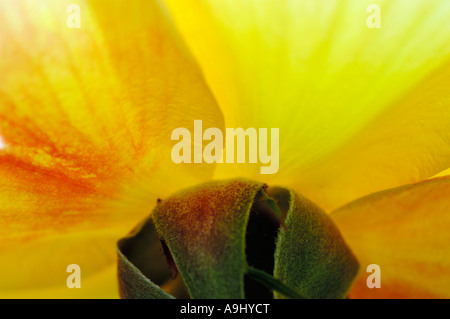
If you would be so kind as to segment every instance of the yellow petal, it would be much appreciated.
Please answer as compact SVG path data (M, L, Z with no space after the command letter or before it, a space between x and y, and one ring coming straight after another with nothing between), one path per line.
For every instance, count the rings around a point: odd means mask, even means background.
M362 271L358 280L351 292L350 297L357 298L450 298L450 292L450 217L450 176L447 176L376 193L357 200L333 212L331 216L336 223L344 238L358 258ZM367 265L378 264L381 270L381 288L368 288L366 283L367 277L372 273L366 273Z
M100 0L81 2L81 28L68 28L66 21L71 13L66 11L71 1L52 0L40 1L20 1L0 0L0 243L0 256L21 251L34 251L27 261L33 269L40 269L30 277L35 277L47 268L55 269L50 253L56 257L64 253L65 234L77 234L82 239L97 229L112 229L107 246L104 237L81 242L96 247L98 254L105 254L105 249L114 249L113 238L118 238L152 210L157 197L164 197L177 189L210 179L213 165L175 165L171 159L171 131L178 127L192 128L194 119L202 119L205 125L223 128L223 118L196 64L156 1L115 1L107 4ZM19 278L22 266L14 273L14 260L9 258L7 263L0 262L0 290L32 286ZM40 287L55 285L63 276L51 273L37 281ZM94 258L87 253L71 263L84 263ZM99 264L93 263L91 273L107 266L106 261ZM2 280L9 276L17 282ZM60 242L56 247L51 242Z
M117 273L117 267L115 265L100 271L93 276L85 279L83 279L83 283L80 289L73 288L68 290L67 286L52 287L43 289L29 290L17 292L0 293L0 298L5 299L47 299L51 298L64 299L115 299L119 298L118 292Z
M280 171L272 178L279 183L289 185L327 209L331 209L360 196L381 189L427 178L450 166L449 129L450 121L447 110L449 102L447 66L430 81L428 77L450 59L450 4L447 0L424 1L420 0L376 1L381 7L381 29L371 29L365 24L372 12L367 12L368 6L375 2L368 0L355 1L333 0L250 0L244 1L222 0L203 0L194 2L187 0L167 0L170 10L206 74L207 79L224 113L227 127L280 127ZM243 175L255 178L259 171L259 165L218 165L217 177ZM360 173L370 170L370 175Z
M441 172L440 172L434 176L433 177L433 178L437 177L441 177L445 176L450 175L450 168L449 168L445 170Z
M335 207L363 195L404 184L417 182L436 175L441 176L450 174L442 171L450 166L450 136L448 128L450 124L450 89L450 59L449 62L424 80L393 107L376 118L348 143L319 162L309 166L303 173L302 177L296 181L298 189L305 189L307 194L309 187L319 191L312 196L318 202L327 207Z
M117 230L100 231L100 230L89 232L81 232L69 234L49 236L37 238L22 238L21 243L10 247L2 247L0 257L1 272L0 277L0 298L114 298L118 298L117 279L117 271L111 272L110 267L115 269L116 257L115 246ZM67 267L73 264L80 266L80 288L68 288L66 283L68 278L73 272L72 270L67 271ZM98 285L99 280L102 284Z

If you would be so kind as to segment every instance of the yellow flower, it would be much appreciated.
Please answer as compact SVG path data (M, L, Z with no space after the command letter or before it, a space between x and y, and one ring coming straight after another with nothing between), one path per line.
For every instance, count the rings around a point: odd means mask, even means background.
M293 188L328 211L363 267L374 262L382 266L382 288L369 290L362 275L355 285L351 297L450 297L450 232L450 178L416 183L445 172L450 166L450 83L450 3L445 0L312 1L302 0L168 0L162 4L157 1L78 1L81 11L81 28L67 28L69 0L0 0L0 297L113 297L117 297L115 242L152 210L157 198L164 198L178 190L207 180L243 176ZM259 165L244 164L174 164L171 159L171 131L178 127L192 128L195 119L202 119L204 127L280 127L280 169L276 175L259 176ZM78 263L82 270L82 289L66 288L67 264ZM367 6L376 1L382 12L381 28L367 28Z

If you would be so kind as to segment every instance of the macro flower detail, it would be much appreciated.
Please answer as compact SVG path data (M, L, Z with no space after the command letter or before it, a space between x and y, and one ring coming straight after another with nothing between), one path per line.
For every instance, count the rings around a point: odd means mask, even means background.
M246 297L260 292L264 298L450 298L450 52L450 0L115 0L0 0L0 298L125 298ZM196 122L225 133L225 128L273 129L277 136L265 145L266 154L256 161L196 162L194 152L199 143L188 143L194 160L176 163L170 157L175 144L170 135L178 127L194 133ZM67 265L77 264L81 272L81 289L67 287ZM369 288L367 266L377 263L381 270L381 287ZM277 153L273 174L261 175L262 167L275 140ZM368 28L368 7L376 3L380 27ZM76 2L80 26L67 25L68 7ZM200 132L197 139L210 140Z
M169 290L179 289L180 281L176 277L179 272L191 298L242 298L269 297L273 289L277 297L320 298L345 298L358 271L358 263L329 217L314 204L291 191L281 188L270 188L260 183L242 179L209 182L180 192L165 200L160 201L149 218L137 232L119 242L119 274L122 297L168 297L151 282L152 275L158 278L166 271L151 264L157 264L158 253L149 254L149 247L154 247L154 242L160 240L169 265L178 283L164 283ZM130 265L134 259L144 271L148 271L148 278L134 265ZM265 292L261 284L255 286L255 279L272 290Z

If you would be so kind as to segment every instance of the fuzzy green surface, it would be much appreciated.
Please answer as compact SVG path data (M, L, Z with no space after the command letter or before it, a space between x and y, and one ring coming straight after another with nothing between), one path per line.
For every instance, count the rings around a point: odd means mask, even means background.
M296 290L302 295L308 298L345 298L358 272L359 266L355 257L344 241L339 231L327 214L309 200L290 191L290 205L285 222L286 228L280 228L275 257L274 276ZM281 294L275 292L275 298L284 298Z
M158 233L168 246L192 298L206 298L210 299L229 298L244 298L243 279L246 267L245 244L245 235L251 206L258 191L262 189L264 184L245 179L234 179L225 181L214 181L197 186L178 193L160 203L154 210L152 214Z
M126 299L173 299L174 297L164 291L157 285L148 278L123 255L119 248L118 250L118 266L119 288L121 298Z
M118 269L119 291L121 298L128 299L172 299L174 297L162 290L159 286L169 274L167 270L167 265L163 257L159 256L159 249L160 245L153 222L150 217L142 222L126 237L118 241L117 245L118 261Z

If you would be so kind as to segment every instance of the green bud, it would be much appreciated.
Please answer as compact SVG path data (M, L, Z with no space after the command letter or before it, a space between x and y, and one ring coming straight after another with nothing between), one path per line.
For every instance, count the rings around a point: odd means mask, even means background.
M358 263L335 226L329 217L310 201L284 188L269 188L261 183L245 179L235 179L224 181L212 181L180 192L157 204L150 217L128 236L118 242L120 294L124 298L164 298L183 297L216 299L221 298L269 297L284 298L344 298L348 291L358 270Z

